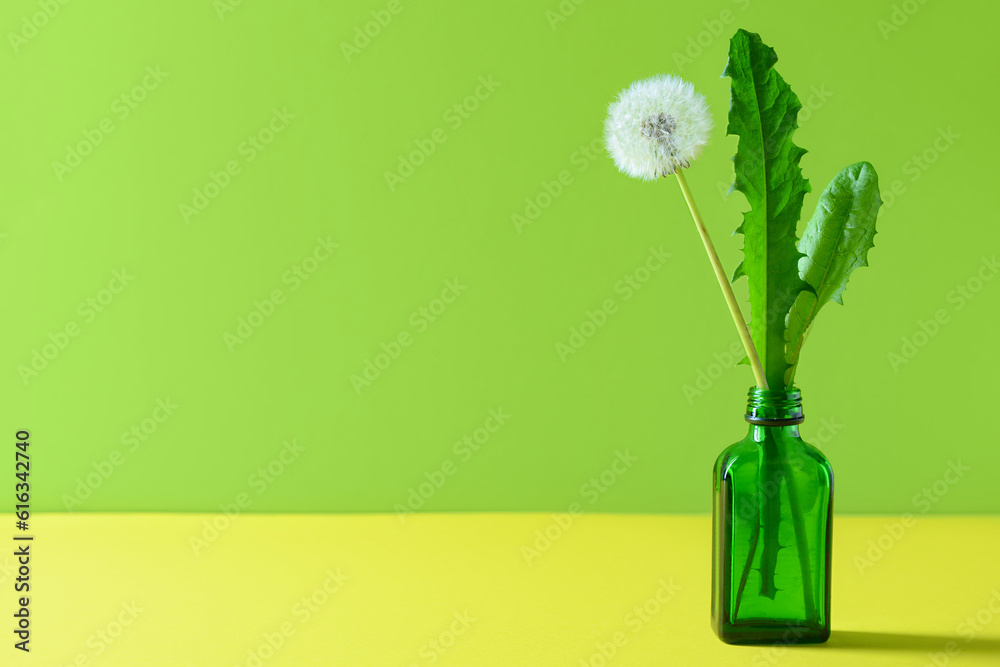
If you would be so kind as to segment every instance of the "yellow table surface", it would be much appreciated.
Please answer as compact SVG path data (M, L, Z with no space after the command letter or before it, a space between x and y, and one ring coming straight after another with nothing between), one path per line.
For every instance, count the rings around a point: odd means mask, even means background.
M732 647L717 641L709 626L710 518L703 516L569 515L462 513L410 515L273 515L123 514L46 514L33 516L31 552L31 654L13 649L14 557L0 557L0 602L5 620L0 665L177 666L412 665L789 665L1000 665L1000 517L917 517L904 526L898 517L839 517L835 522L833 577L833 636L826 645L807 647ZM203 539L196 554L190 538ZM535 542L547 531L552 540Z

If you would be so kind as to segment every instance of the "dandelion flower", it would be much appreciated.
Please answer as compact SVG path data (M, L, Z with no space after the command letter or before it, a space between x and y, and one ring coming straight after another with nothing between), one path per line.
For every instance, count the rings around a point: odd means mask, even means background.
M692 84L676 76L661 75L635 82L623 91L609 107L608 117L605 122L605 143L617 167L627 175L647 181L674 173L681 168L687 168L706 143L713 124L704 96L696 92Z
M629 176L648 181L675 174L705 248L746 351L758 385L764 389L768 388L759 357L729 281L687 184L684 172L706 143L713 124L704 96L696 92L692 84L676 76L660 75L648 79L637 81L623 91L610 106L605 124L605 144L617 167Z

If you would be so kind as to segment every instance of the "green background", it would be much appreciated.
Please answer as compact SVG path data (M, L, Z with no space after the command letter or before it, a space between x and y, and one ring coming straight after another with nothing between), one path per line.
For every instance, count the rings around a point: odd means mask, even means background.
M0 276L4 333L0 422L11 449L18 428L31 430L35 510L212 510L248 498L244 511L394 511L429 477L445 480L421 505L422 510L585 510L624 512L708 512L711 466L719 451L741 437L749 368L731 368L730 350L737 338L679 190L671 181L640 183L618 173L603 152L580 152L600 137L607 104L631 81L662 72L680 73L708 97L717 129L687 176L727 268L737 266L741 239L730 236L747 204L739 193L726 197L736 139L725 135L729 80L721 79L730 35L740 26L759 33L779 53L778 69L805 104L795 142L809 150L801 164L813 187L802 212L807 220L824 185L841 167L863 159L877 166L885 200L870 266L852 277L844 302L825 308L805 350L798 379L807 413L803 436L823 447L837 472L837 508L845 512L1000 512L994 474L1000 461L995 432L999 282L987 264L1000 240L995 219L997 4L982 2L583 2L558 2L450 3L399 0L389 22L355 54L343 50L387 2L240 3L223 12L210 0L155 3L15 1L0 9L3 102ZM580 349L562 360L556 346L609 298L618 308ZM253 333L231 351L224 336L277 288L285 298ZM240 170L203 210L186 222L179 209L232 160ZM413 341L369 384L357 390L351 379L403 332ZM104 121L114 127L70 173L58 176L53 165ZM439 128L444 141L392 190L385 176ZM282 277L312 254L320 236L340 245L297 289ZM629 299L615 285L646 262L651 246L671 255ZM511 416L471 457L452 445L482 427L495 407ZM276 108L294 116L252 160L244 141L268 126ZM562 191L520 230L512 219L564 172ZM74 323L80 328L36 375L25 375L34 354ZM422 329L418 309L432 307L449 279L466 288ZM122 97L141 84L149 66L166 73L124 117ZM499 84L463 118L447 111L476 93L481 77ZM608 486L591 484L621 452L637 459ZM260 475L292 439L303 450L279 465ZM122 268L133 277L120 293L101 292ZM148 430L133 452L121 439L132 427ZM156 400L169 398L178 407L159 423ZM940 310L947 321L927 337L919 332ZM955 482L943 481L950 461L969 469ZM902 364L890 357L915 338L919 345ZM99 313L79 305L112 296ZM927 487L935 502L914 499Z

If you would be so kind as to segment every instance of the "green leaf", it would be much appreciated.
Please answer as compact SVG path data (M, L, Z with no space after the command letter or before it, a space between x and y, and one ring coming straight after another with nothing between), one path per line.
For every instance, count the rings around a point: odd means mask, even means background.
M802 347L811 325L822 306L832 300L843 305L842 296L851 273L857 268L868 265L867 254L874 245L876 217L882 202L879 193L878 178L874 167L865 161L847 166L833 178L819 199L816 210L797 246L804 256L799 262L799 275L808 284L808 290L799 293L788 316L786 335L786 357L789 367L786 379L788 384L792 383Z
M727 134L739 135L738 148L734 159L736 176L733 188L743 193L751 206L737 232L744 234L744 259L735 272L733 281L744 275L748 278L751 311L750 330L770 388L777 391L783 387L788 367L785 351L786 317L799 292L805 285L799 276L798 263L802 255L796 245L796 230L804 196L811 188L803 176L798 162L806 151L792 143L801 102L773 67L777 60L774 50L764 44L758 35L740 29L730 42L729 60L723 75L731 78L731 101Z

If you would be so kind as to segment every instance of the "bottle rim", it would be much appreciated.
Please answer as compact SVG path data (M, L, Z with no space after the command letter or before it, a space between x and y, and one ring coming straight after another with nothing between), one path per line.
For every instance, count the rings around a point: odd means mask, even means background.
M753 386L748 392L748 400L745 420L754 425L779 427L796 425L804 422L804 415L802 409L801 391L793 386L778 390L766 390Z

